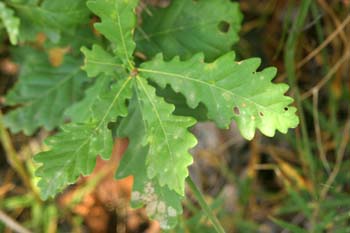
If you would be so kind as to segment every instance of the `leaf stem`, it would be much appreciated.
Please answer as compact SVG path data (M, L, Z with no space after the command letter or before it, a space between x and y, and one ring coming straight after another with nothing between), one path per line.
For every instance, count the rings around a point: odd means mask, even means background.
M196 199L203 210L213 225L217 233L225 233L225 231L221 224L217 218L212 212L210 208L206 202L203 195L194 182L190 176L188 176L186 180L187 183Z

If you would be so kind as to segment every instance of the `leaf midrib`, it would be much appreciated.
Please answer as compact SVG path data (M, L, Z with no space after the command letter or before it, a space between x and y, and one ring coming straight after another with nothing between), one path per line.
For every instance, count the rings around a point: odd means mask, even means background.
M71 80L76 74L80 72L80 68L73 72L75 73L70 73L69 75L58 82L52 87L48 89L45 93L35 98L34 100L30 101L27 102L23 104L23 107L29 107L41 101L46 97L50 95L54 92L56 91L63 85L67 82Z
M140 79L142 79L138 76L136 77L138 82L142 88L143 91L146 95L148 99L152 106L155 113L160 126L166 141L167 149L169 153L171 161L170 162L171 164L175 164L174 161L174 155L170 147L168 136L163 125L163 123L161 119L158 111L155 104L145 88L145 87ZM180 186L180 182L178 177L176 175L176 183L179 188Z
M115 66L119 68L124 68L121 64L115 63L103 62L99 60L91 59L86 59L87 63L91 63L101 65L111 66Z
M126 46L124 35L124 34L120 20L120 15L118 9L116 9L116 13L118 25L119 33L120 33L120 37L122 42L122 46L124 51L123 51L127 62L128 62L130 70L131 69L135 68L134 67L129 58L128 54L128 50Z
M187 26L183 26L181 25L177 27L172 28L162 31L155 32L150 34L146 34L140 27L137 27L137 30L139 30L143 36L138 38L135 38L134 41L141 41L148 40L148 42L150 38L156 37L173 33L177 32L186 31L194 28L206 26L210 26L218 23L215 21L209 21L205 23L194 24Z
M103 125L105 120L109 114L113 107L113 106L119 98L119 97L124 90L127 85L131 79L131 77L128 77L119 90L115 97L106 111L100 122L92 131L92 132L87 139L83 141L81 145L72 153L71 159L67 160L65 164L61 167L64 168L62 167L66 168L72 161L74 163L73 167L73 171L77 171L76 166L77 166L76 159L78 155L80 150L89 142L98 130L100 130L101 126ZM62 174L64 169L62 169L53 177L55 178ZM52 179L53 182L56 179ZM50 184L51 184L51 182L47 182ZM88 161L88 160L89 159L85 160Z
M232 96L246 100L246 101L255 105L263 109L268 109L267 110L276 114L280 114L270 109L269 108L258 103L253 101L247 97L239 95L233 92L231 91L233 90L223 88L204 81L202 80L187 76L175 73L166 72L162 71L147 69L139 68L138 70L141 72L158 74L163 75L175 77L190 81L199 83L210 87L211 88L217 89L222 91L230 93Z

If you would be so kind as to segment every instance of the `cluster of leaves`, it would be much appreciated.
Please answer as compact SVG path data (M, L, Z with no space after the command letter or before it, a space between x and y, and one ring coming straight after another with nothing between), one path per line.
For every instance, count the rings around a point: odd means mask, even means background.
M21 71L19 81L6 97L7 105L20 106L6 115L5 122L13 132L23 131L30 135L42 126L49 130L61 125L61 131L45 140L50 149L35 156L35 160L43 165L37 169L36 175L40 177L39 185L44 199L55 195L68 185L74 183L80 175L88 175L93 171L97 155L109 160L113 144L113 130L118 137L128 137L130 143L116 174L117 178L134 175L132 206L137 207L145 205L149 216L158 220L163 228L174 227L178 215L182 213L181 201L184 195L184 185L192 159L188 151L196 145L196 139L188 129L196 123L198 106L204 105L207 119L213 120L219 127L227 128L234 119L242 135L248 139L252 139L257 128L266 136L273 136L277 130L285 134L288 129L297 125L296 109L289 106L293 99L284 95L288 88L286 84L275 84L271 82L277 71L272 67L257 72L261 60L255 58L235 62L235 53L229 50L238 39L238 32L242 18L238 4L227 0L175 1L168 7L163 9L153 8L143 11L142 24L138 25L135 11L139 0L89 0L85 5L85 0L45 0L40 2L28 0L24 1L8 1L8 6L15 9L21 20L20 41L27 41L41 31L49 38L47 47L73 43L70 53L65 56L62 64L57 67L51 65L45 52L37 49L23 48L17 53L21 63ZM90 35L86 39L72 42L74 31L87 31L89 11L100 18L93 26L103 37ZM83 73L80 69L81 59L76 50L80 45L84 58ZM185 115L174 114L177 107L188 109ZM143 61L133 55L142 55ZM71 119L70 123L62 124L67 119ZM16 38L16 32L9 35ZM85 94L80 93L86 87Z

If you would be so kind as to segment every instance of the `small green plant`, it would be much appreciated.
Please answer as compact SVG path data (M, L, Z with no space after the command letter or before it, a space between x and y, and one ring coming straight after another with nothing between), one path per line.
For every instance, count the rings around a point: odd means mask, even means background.
M30 27L40 27L49 37L48 48L73 42L71 53L65 56L63 64L58 67L52 67L45 53L32 48L23 48L13 54L24 58L19 83L9 92L6 99L8 104L21 106L7 114L5 122L13 132L23 131L30 135L42 126L50 130L61 125L61 131L45 140L49 149L35 156L35 161L42 164L36 171L42 198L46 199L54 196L68 185L74 183L80 175L88 175L94 170L97 155L109 160L115 137L129 137L129 145L116 174L117 178L133 175L134 181L131 203L135 207L146 206L146 211L151 218L158 220L164 229L174 227L182 210L181 202L184 196L185 181L192 158L188 151L196 145L196 139L189 130L197 121L198 116L212 120L221 128L228 128L232 120L236 121L241 134L248 140L253 138L256 128L268 136L273 136L277 130L283 133L299 124L295 108L290 106L294 99L283 95L289 87L285 84L275 84L271 82L276 73L275 67L257 71L261 61L257 58L235 61L235 53L231 51L232 44L238 40L238 32L242 18L238 4L227 0L173 1L169 7L163 9L151 8L143 11L142 24L138 26L136 10L138 0L89 0L85 9L85 1L66 1L71 7L66 16L62 11L52 13L58 22L43 13L64 6L61 0L50 0L34 6L42 19L51 18L48 22L42 21ZM77 38L74 42L74 32L86 30L88 9L99 18L94 27L104 38L88 34L89 40ZM80 69L80 55L73 49L81 46L84 57L84 64L82 68L90 79ZM8 5L19 9L19 14L31 15L17 4L9 1ZM63 124L66 119L71 119L70 123ZM202 112L199 105L206 107ZM86 87L84 98L82 91Z

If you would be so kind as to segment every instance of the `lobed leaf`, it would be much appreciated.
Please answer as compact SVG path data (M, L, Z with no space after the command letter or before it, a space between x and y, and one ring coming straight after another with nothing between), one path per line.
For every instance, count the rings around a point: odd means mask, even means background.
M222 54L231 50L233 44L239 40L238 33L241 27L242 15L239 9L239 4L228 0L216 0L218 1L206 0L193 1L185 0L177 0L171 2L170 6L164 9L151 7L143 12L142 19L142 26L138 27L134 37L137 44L137 50L143 53L149 58L151 58L158 53L162 52L166 61L175 56L180 56L181 59L188 59L194 54L201 52L205 54L206 60L212 61Z
M88 175L94 170L97 155L99 154L103 155L104 159L108 159L112 151L113 140L111 133L106 127L102 128L96 121L91 123L78 124L72 123L61 127L61 132L49 138L45 142L51 149L48 151L39 153L34 158L35 161L43 164L36 172L36 176L41 177L39 181L38 186L40 187L41 197L45 200L51 196L55 196L60 191L69 184L74 183L80 175Z
M167 103L155 94L155 89L147 83L143 78L136 77L137 90L137 96L143 121L146 126L144 144L149 145L149 148L146 161L147 165L147 171L148 177L152 179L156 177L159 182L160 186L168 185L169 189L174 190L181 195L184 195L184 183L185 179L188 175L187 167L192 163L192 156L187 151L197 143L196 139L188 130L189 127L195 124L195 119L188 117L171 115L176 107Z
M97 80L85 91L85 97L80 101L71 106L65 111L65 115L71 119L73 123L74 122L78 123L85 122L98 118L98 117L94 115L100 113L96 111L96 106L97 108L101 104L101 95L109 91L109 87L111 82L110 76L101 76L95 79ZM103 113L103 109L102 110Z
M206 107L202 104L200 104L195 108L194 109L187 106L186 99L181 93L176 93L170 86L166 86L166 88L164 89L158 87L160 86L157 86L156 91L157 95L162 97L166 100L165 101L171 104L175 105L175 109L173 113L175 115L186 116L190 116L194 118L198 121L208 121L207 115L207 111Z
M53 196L67 185L75 182L80 175L87 175L91 173L95 165L97 155L99 155L104 159L109 159L112 151L113 143L112 133L108 128L108 123L115 120L119 116L127 116L126 100L130 98L131 93L130 88L130 78L123 79L112 85L109 91L101 91L96 101L90 107L91 115L84 123L71 123L63 127L61 132L47 139L46 143L51 149L48 151L40 153L34 157L35 161L43 165L37 170L36 175L40 177L39 186L41 189L41 194L44 199Z
M205 63L203 55L199 54L186 61L180 61L178 57L168 62L163 61L163 57L160 55L156 57L151 61L143 64L139 70L141 75L152 80L163 88L168 84L172 87L174 91L182 93L186 97L188 106L194 109L201 101L208 109L208 118L214 120L219 127L228 127L232 119L236 121L242 135L247 139L252 139L256 128L260 129L262 133L268 136L273 136L276 129L285 134L289 128L297 127L298 119L295 113L297 109L288 106L293 102L293 99L284 95L288 88L287 84L273 84L271 81L276 73L276 68L267 68L260 72L256 71L260 64L260 60L255 58L233 63L235 57L233 53L229 53L210 63Z
M91 0L86 3L91 11L101 18L101 22L95 24L95 28L105 36L109 40L110 40L114 47L114 53L121 59L123 63L127 65L131 68L133 67L133 60L132 55L135 48L135 43L133 40L133 31L136 24L136 16L134 12L138 2L137 0Z
M182 213L182 207L181 202L183 197L167 187L161 187L156 178L150 179L147 174L147 155L149 151L149 146L144 144L144 139L147 128L147 123L143 120L140 103L135 95L129 107L129 113L127 117L122 120L118 130L118 137L129 137L129 146L123 156L116 174L117 179L123 178L132 175L134 179L131 201L132 207L139 208L146 204L146 212L149 217L158 221L163 229L173 228L177 222L177 216Z
M4 118L5 125L10 128L13 133L21 131L28 135L34 133L41 125L50 131L64 122L64 110L82 97L81 87L86 77L80 69L80 60L66 55L62 65L58 67L53 67L49 62L45 54L33 49L26 48L19 51L22 58L23 58L20 71L19 80L16 84L6 95L6 104L15 106L18 105L20 106L14 110L9 112Z
M72 34L74 33L78 26L88 21L89 11L86 6L86 0L44 0L39 2L41 3L35 2L11 3L11 5L16 11L21 20L20 34L21 40L34 40L38 32L44 32L51 40L56 42L60 40L61 33Z
M85 55L84 66L81 68L86 71L87 75L90 77L95 77L103 73L107 75L113 75L118 70L123 69L123 65L120 65L121 63L118 58L115 57L109 53L104 50L101 46L94 44L91 50L87 49L86 47L82 47L81 50L84 55Z
M18 41L19 31L20 21L18 17L14 16L14 11L6 6L5 3L1 2L0 3L0 22L2 21L4 25L9 36L9 37L11 44L16 45Z

